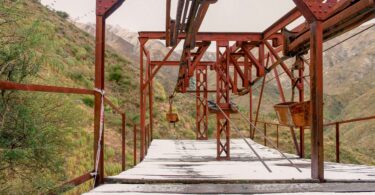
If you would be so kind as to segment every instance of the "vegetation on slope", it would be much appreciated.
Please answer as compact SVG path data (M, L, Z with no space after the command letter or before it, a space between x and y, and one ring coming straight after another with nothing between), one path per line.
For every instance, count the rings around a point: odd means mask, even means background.
M0 104L0 194L33 194L45 192L52 189L63 182L91 171L93 167L93 100L91 96L44 93L36 93L13 91L1 91ZM65 15L48 10L37 1L28 1L24 0L16 1L6 0L0 2L0 41L2 46L0 50L0 76L2 80L25 83L42 84L93 89L94 77L94 40L92 36L83 32L67 21ZM138 87L136 71L130 66L128 61L120 57L111 51L106 51L106 91L111 100L133 115L128 116L129 120L135 119L138 108L137 101L137 93L133 90ZM110 108L106 108L106 137L114 139L106 141L105 153L106 163L106 175L112 175L120 171L120 142L119 137L120 117L113 115ZM88 190L92 185L87 183L81 190ZM129 154L128 159L129 165L131 161Z

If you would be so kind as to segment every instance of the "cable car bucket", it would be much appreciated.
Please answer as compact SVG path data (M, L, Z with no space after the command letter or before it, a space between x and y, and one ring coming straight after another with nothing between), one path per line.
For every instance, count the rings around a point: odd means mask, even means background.
M166 115L167 121L170 123L175 125L179 120L179 117L177 113L173 113L172 110L172 98L169 98L169 111Z

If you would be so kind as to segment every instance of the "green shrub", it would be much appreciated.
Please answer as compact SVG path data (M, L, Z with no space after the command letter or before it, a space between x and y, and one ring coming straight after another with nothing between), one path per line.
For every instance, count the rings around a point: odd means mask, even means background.
M122 67L118 65L115 65L111 67L109 71L109 79L110 81L114 81L118 83L123 77L122 74L123 74L122 69Z
M82 102L87 106L93 108L94 106L94 99L91 97L84 97L83 99L82 97Z
M56 14L60 17L64 19L68 19L69 18L69 14L63 11L56 11Z

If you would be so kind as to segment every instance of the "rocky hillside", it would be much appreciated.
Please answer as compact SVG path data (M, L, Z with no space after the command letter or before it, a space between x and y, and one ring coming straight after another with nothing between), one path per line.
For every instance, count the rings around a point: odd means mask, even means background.
M375 74L375 23L370 25L360 27L337 38L328 42L325 46L326 49L338 42L363 30L372 26L370 29L360 34L338 46L331 49L325 53L324 58L325 65L324 68L325 73L324 78L324 82L326 98L325 112L327 121L349 119L370 116L375 116L375 79L373 75ZM347 158L347 162L368 163L375 164L375 147L373 143L375 139L375 120L364 122L360 122L342 125L341 127L342 145L351 147L345 147L343 153ZM333 136L333 127L327 130L329 135Z
M106 32L106 38L107 44L115 50L117 54L121 56L131 60L138 69L139 65L140 45L138 39L138 32L131 32L118 26L114 26L108 25ZM158 72L157 78L163 85L166 89L172 90L172 86L174 87L175 78L177 78L177 70L172 68L163 68ZM163 60L164 56L169 52L169 49L165 47L161 41L155 40L150 40L146 45L150 52L152 60ZM95 24L89 24L75 23L78 27L92 35L95 35ZM175 52L170 57L171 60L179 60L179 54Z

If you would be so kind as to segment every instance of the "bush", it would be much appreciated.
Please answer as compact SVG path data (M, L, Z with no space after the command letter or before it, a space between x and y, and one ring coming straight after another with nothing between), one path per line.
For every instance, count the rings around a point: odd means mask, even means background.
M116 81L117 83L123 78L122 73L123 75L122 68L122 67L118 65L114 65L114 66L110 68L109 75L109 80L112 81Z
M94 106L94 99L91 97L86 97L82 99L83 103L87 106L93 108Z
M68 19L69 18L69 14L65 12L61 11L56 11L56 14L60 17L64 19Z

